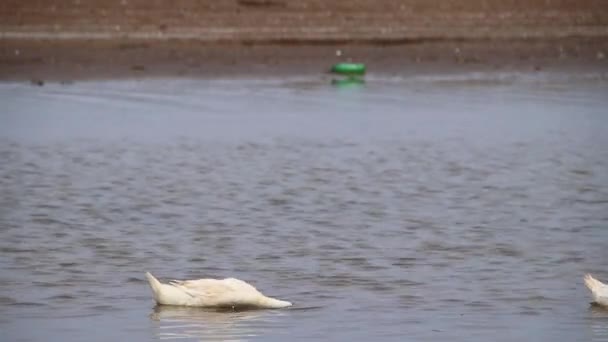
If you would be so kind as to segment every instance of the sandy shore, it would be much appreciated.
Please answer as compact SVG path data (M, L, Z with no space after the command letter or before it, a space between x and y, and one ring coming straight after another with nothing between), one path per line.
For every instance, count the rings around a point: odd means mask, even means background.
M100 78L173 76L202 77L324 72L333 62L350 59L368 63L371 71L391 73L426 72L449 69L491 70L509 68L535 71L554 68L605 70L608 66L608 6L603 0L514 0L510 1L488 0L445 1L441 0L365 0L339 1L251 0L219 1L203 0L147 1L143 0L91 1L27 1L7 0L0 3L0 80L38 79L65 80ZM343 53L336 57L337 49Z
M386 46L376 45L331 44L327 45L279 45L201 44L194 41L165 41L161 42L139 41L15 41L5 42L0 51L0 80L24 80L35 79L61 81L92 79L154 77L256 77L290 75L312 75L325 73L333 63L345 60L366 62L370 72L377 73L405 75L453 71L468 71L514 70L535 72L551 70L608 72L608 62L605 55L608 50L608 39L570 39L569 40L499 41L445 41ZM337 49L341 51L341 56L336 56Z

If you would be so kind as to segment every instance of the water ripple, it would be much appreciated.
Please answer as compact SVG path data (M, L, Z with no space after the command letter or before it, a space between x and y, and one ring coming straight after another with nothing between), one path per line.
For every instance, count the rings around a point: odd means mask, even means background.
M74 326L77 341L94 330L100 339L269 340L403 340L403 331L413 340L460 340L475 341L524 339L532 335L541 340L608 340L605 311L586 305L590 298L580 279L586 271L606 280L608 201L608 125L604 83L583 78L565 86L558 79L542 80L472 75L456 78L376 81L356 92L337 92L325 84L310 82L303 89L287 81L264 83L166 81L84 83L67 88L0 85L4 108L0 116L0 311L10 311L0 322L0 329L21 333L43 332L56 339ZM178 308L155 308L148 320L153 301L143 273L150 270L162 278L239 277L272 296L287 299L297 304L290 310L227 312Z

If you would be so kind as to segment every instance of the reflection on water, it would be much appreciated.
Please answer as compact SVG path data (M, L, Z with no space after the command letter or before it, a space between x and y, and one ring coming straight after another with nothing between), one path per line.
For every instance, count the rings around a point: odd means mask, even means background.
M0 329L7 340L48 341L181 339L186 340L411 340L440 341L587 340L608 341L606 312L588 305L590 297L581 279L587 271L608 282L605 266L608 259L608 127L606 79L542 75L531 76L478 75L407 80L367 78L365 87L343 90L318 80L205 81L163 80L82 83L36 87L18 84L0 84L0 190ZM289 310L227 312L155 306L143 275L146 270L165 278L237 277L251 283L267 295L295 302Z
M156 306L150 318L159 321L159 328L158 337L163 340L176 339L188 339L218 341L235 340L247 340L264 334L265 330L276 329L280 321L280 316L285 314L278 310L216 311L198 308L184 308L169 306Z
M588 319L588 323L590 328L592 339L594 341L608 341L608 308L600 306L595 304L591 304L589 308L590 314Z

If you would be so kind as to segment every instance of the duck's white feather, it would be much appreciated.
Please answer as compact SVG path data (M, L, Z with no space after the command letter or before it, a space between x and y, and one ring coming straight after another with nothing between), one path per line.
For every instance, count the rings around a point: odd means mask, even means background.
M205 307L240 307L263 308L284 308L292 305L292 303L264 296L264 295L251 285L241 280L233 278L221 279L203 279L182 281L176 280L170 281L169 284L162 284L151 274L147 271L146 276L153 291L154 297L157 303L163 305L171 305Z
M596 279L589 274L586 274L584 278L585 284L592 294L594 300L597 304L608 307L608 285L605 284Z

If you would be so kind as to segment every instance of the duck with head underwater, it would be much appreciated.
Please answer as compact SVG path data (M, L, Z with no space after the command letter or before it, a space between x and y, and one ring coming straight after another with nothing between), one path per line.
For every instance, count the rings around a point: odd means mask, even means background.
M291 302L280 300L265 296L253 286L241 280L233 278L219 279L202 279L181 281L177 280L172 280L167 284L163 284L150 273L146 271L146 277L152 289L155 301L160 305L168 305L217 308L240 308L263 309L276 309L292 306Z

